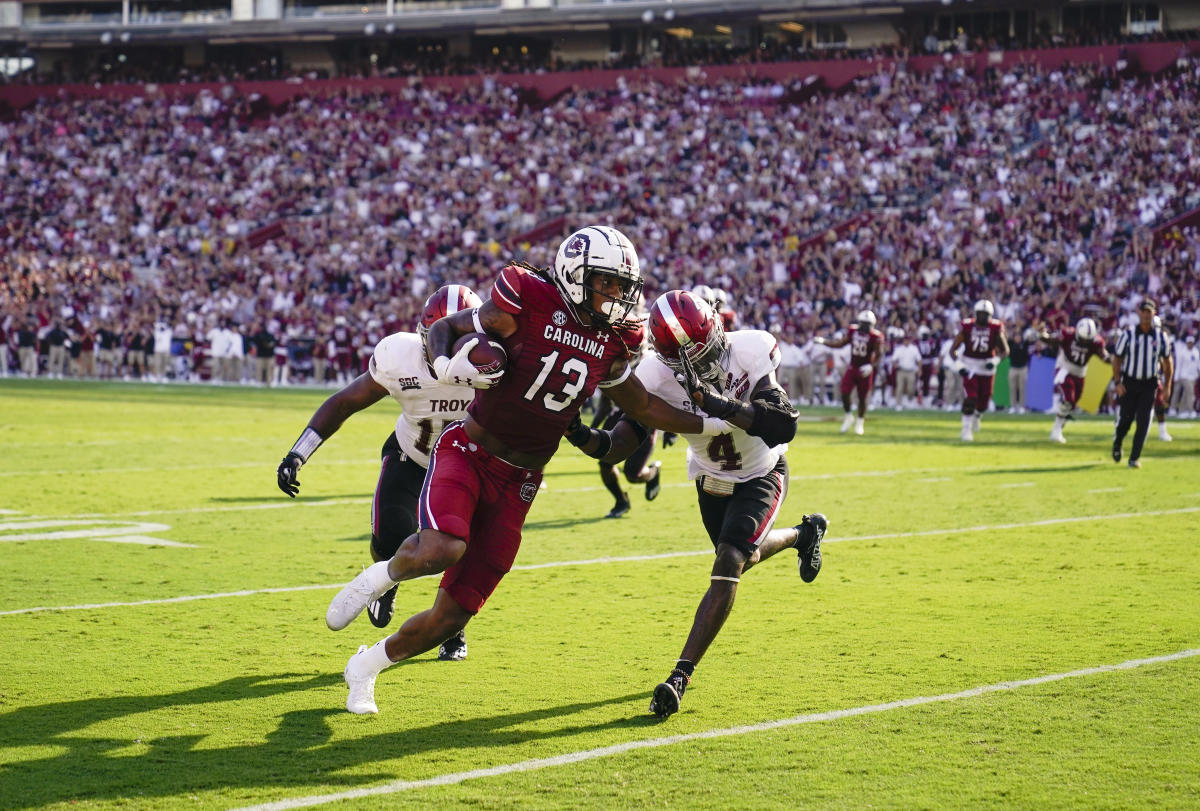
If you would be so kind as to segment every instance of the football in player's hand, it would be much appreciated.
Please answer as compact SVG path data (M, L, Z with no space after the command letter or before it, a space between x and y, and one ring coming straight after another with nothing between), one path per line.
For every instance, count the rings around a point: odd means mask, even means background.
M469 333L460 337L453 346L453 353L457 354L462 347L473 339L478 339L477 343L468 354L468 359L481 374L491 374L502 371L505 367L507 362L507 357L504 347L499 341L484 333Z

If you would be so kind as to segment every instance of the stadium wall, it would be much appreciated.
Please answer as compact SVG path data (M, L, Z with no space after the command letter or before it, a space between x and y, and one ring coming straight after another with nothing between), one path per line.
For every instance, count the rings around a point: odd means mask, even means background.
M618 78L638 74L671 84L681 80L699 83L730 79L741 81L790 81L818 75L828 88L839 89L862 75L876 71L896 60L863 59L768 63L748 65L708 65L702 67L580 71L543 74L510 74L494 77L503 82L530 89L546 100L572 88L599 89L614 87ZM92 85L14 85L0 88L0 104L20 111L40 98L64 93L77 98L100 97L130 97L161 93L168 96L191 96L203 91L216 93L259 94L272 105L283 104L300 95L347 89L392 92L411 86L413 77L402 78L254 81L168 85L134 84ZM990 66L1004 68L1020 62L1034 62L1048 69L1068 63L1099 63L1114 67L1119 59L1127 59L1129 70L1156 73L1172 65L1182 53L1200 54L1200 40L968 54L920 56L906 60L908 68L922 73L939 64L980 72ZM476 76L432 76L420 78L427 85L454 89L481 80Z

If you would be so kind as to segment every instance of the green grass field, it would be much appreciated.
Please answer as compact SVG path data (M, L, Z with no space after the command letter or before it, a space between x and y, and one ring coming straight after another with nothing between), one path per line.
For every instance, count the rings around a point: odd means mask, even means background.
M554 461L531 513L517 566L469 629L470 659L446 664L428 654L384 672L376 689L381 715L362 718L345 713L341 670L357 646L383 636L363 618L335 635L322 622L328 600L368 560L369 506L380 446L395 420L390 400L350 420L301 473L302 497L290 502L275 487L275 467L326 392L2 381L0 396L0 807L293 808L328 800L338 807L623 808L961 807L1200 808L1200 425L1172 422L1173 444L1149 439L1140 472L1110 462L1107 418L1074 421L1065 447L1048 443L1049 417L991 415L974 445L960 444L957 414L878 413L868 419L866 437L839 436L833 411L808 411L789 454L793 478L782 522L819 509L831 518L822 575L805 586L788 552L747 574L729 622L697 672L679 714L662 723L647 715L650 690L673 666L707 582L711 556L677 446L663 452L665 491L650 505L634 490L634 510L623 520L602 520L611 503L589 461L567 446ZM400 618L431 605L436 580L403 583L396 601Z

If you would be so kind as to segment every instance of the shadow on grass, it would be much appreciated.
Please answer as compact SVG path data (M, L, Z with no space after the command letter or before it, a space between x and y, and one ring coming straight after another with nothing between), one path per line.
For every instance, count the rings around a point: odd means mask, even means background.
M142 739L137 736L137 724L131 720L127 737L98 737L85 731L92 725L143 713L183 706L250 700L273 700L285 694L340 684L340 674L235 677L209 686L163 694L84 699L22 708L0 715L0 737L9 761L0 766L0 805L9 808L31 808L72 801L185 797L191 792L240 788L252 791L273 787L352 787L400 778L392 768L345 775L340 772L377 762L419 754L493 748L625 728L650 728L655 718L616 711L620 717L583 724L566 723L570 715L646 698L643 692L543 707L523 712L445 720L397 732L371 732L378 727L364 718L361 736L333 742L329 719L346 713L340 706L282 712L278 726L263 739L219 748L198 747L207 736L203 729L191 734ZM18 747L34 747L52 754L14 762ZM531 730L526 725L549 719L563 719L553 729ZM133 747L146 750L127 754Z
M524 524L523 528L527 530L536 530L557 529L575 527L580 525L596 523L608 520L604 515L599 515L592 517L571 517L556 519L549 519L541 521L528 521Z

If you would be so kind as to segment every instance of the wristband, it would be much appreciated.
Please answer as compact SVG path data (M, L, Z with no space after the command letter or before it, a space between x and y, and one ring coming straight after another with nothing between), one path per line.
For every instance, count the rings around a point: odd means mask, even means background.
M731 432L734 428L725 420L712 417L704 417L701 434L707 436L713 436Z
M313 453L317 450L324 440L315 430L310 427L306 427L301 435L294 444L290 452L296 454L305 464Z

